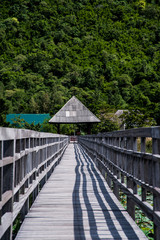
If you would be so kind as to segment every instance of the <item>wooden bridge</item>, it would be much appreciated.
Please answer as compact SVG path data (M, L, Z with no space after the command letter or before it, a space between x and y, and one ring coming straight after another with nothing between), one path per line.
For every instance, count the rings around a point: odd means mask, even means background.
M78 240L99 239L147 239L143 233L138 227L134 221L135 217L135 206L139 207L144 213L154 224L154 239L160 239L160 147L160 127L153 127L151 128L145 128L79 137L78 143L70 143L68 136L36 132L28 130L23 130L4 128L0 128L0 222L0 239L5 240L31 240L44 239L49 240L74 239ZM127 209L124 209L118 200L120 197L120 190L127 197ZM152 142L152 153L146 153L146 139L149 137ZM23 222L16 237L13 228L14 230L16 224L23 220ZM153 197L153 205L147 201L147 195L148 191ZM141 149L137 149L137 142L140 142ZM141 194L137 195L137 189L141 189Z

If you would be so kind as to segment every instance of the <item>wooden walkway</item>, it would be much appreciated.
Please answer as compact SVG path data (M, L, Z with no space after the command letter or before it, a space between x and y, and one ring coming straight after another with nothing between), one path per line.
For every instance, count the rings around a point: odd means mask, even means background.
M147 239L141 230L137 226L124 209L114 195L92 161L79 145L75 144L70 144L67 149L61 161L60 165L56 167L53 173L41 191L30 210L25 219L16 238L16 240L79 240L83 240L100 239L107 240L118 239L116 240L125 239L139 240Z

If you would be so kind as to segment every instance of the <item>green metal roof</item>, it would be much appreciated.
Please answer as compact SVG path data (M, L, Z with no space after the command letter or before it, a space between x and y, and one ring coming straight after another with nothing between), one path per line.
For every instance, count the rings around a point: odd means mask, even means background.
M33 123L36 125L39 123L41 124L45 121L43 120L50 119L51 115L50 117L50 114L8 114L6 117L6 121L12 124L14 119L15 121L16 119L16 118L20 117L20 119L24 119L25 121L26 122L30 124Z

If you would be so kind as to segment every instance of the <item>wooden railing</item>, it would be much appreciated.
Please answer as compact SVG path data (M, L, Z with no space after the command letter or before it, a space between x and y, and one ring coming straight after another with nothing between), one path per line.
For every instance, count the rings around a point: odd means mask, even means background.
M18 216L22 222L27 213L32 202L34 201L40 190L53 171L55 167L59 162L68 144L68 137L63 135L44 133L37 132L29 130L5 128L0 128L0 239L8 240L12 239L12 228L15 220Z
M127 197L127 210L133 219L135 219L135 206L138 206L143 212L154 224L154 239L160 240L160 127L153 127L149 128L144 128L113 132L94 135L83 136L79 137L79 142L86 150L95 162L99 169L102 173L109 185L113 190L118 199L120 198L119 192L122 191ZM146 145L149 137L149 142L152 142L151 153L146 153ZM147 201L147 196L148 192L153 198L152 204ZM137 193L141 190L141 194ZM137 151L137 145L139 149Z

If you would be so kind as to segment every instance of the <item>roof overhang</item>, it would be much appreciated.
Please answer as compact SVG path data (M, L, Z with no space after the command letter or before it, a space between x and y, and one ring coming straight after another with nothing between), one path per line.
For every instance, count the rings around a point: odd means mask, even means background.
M101 121L85 106L74 96L55 114L49 121L49 123L57 124L55 123L61 124L65 124L90 123L98 123Z

